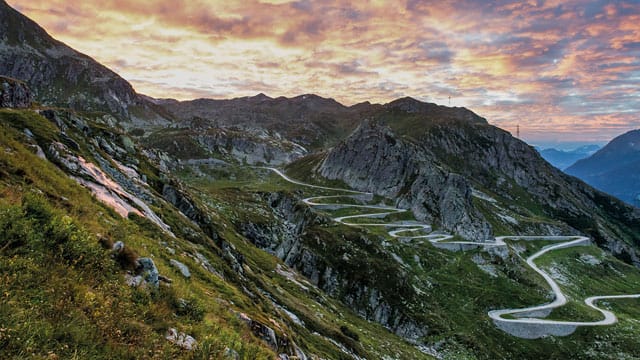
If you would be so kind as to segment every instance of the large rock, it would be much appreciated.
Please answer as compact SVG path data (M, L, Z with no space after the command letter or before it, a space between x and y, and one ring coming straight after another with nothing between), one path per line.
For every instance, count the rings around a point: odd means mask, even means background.
M159 287L159 273L157 268L155 264L151 258L139 258L138 261L139 271L145 283L152 287Z
M331 150L320 165L318 171L322 176L333 180L338 179L343 181L351 187L359 190L372 192L376 194L395 199L399 207L411 209L418 220L434 223L467 239L477 241L484 241L492 238L491 228L480 212L475 209L472 203L471 186L465 178L457 174L444 170L432 155L418 146L397 136L388 127L372 122L364 122L351 136Z
M33 100L31 92L26 83L13 79L1 76L0 77L0 107L17 108L26 108L30 107Z
M184 264L174 259L170 259L170 264L179 270L182 275L186 278L190 278L191 276L191 274L189 268Z

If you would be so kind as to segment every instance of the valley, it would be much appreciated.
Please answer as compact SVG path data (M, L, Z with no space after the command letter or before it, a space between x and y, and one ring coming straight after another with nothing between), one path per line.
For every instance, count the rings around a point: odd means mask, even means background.
M369 359L638 359L640 345L640 209L625 203L552 166L531 146L504 129L466 107L437 105L396 92L384 103L361 102L349 105L312 93L273 97L263 94L225 99L180 100L145 96L114 71L52 37L36 22L0 0L0 359L276 359L280 360ZM608 178L598 171L604 161L615 174L633 170L636 132L580 161L587 174ZM630 155L627 168L612 168L619 151ZM350 66L327 66L348 71Z

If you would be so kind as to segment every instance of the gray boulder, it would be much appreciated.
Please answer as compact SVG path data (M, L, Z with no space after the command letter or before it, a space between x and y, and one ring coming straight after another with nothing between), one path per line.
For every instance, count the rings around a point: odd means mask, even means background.
M189 268L184 264L176 260L172 259L170 260L170 264L179 270L182 275L186 278L190 278L191 275L190 272Z
M155 264L151 258L145 258L140 258L137 260L139 269L142 277L145 283L153 287L159 287L159 273L157 268Z

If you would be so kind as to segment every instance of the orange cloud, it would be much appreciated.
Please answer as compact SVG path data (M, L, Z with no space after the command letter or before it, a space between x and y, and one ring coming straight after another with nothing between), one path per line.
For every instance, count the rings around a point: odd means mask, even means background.
M362 101L387 102L401 96L413 96L422 100L447 104L451 95L452 105L469 107L499 126L512 130L519 124L526 139L533 141L552 137L591 140L606 140L626 130L640 126L640 100L636 90L640 75L640 7L637 2L581 1L500 1L491 3L466 0L435 2L419 0L393 1L302 0L190 1L151 0L142 2L119 0L31 0L24 2L9 0L10 4L36 21L54 36L112 68L133 84L137 91L153 96L178 98L247 96L262 92L273 96L312 93L334 98L348 105Z

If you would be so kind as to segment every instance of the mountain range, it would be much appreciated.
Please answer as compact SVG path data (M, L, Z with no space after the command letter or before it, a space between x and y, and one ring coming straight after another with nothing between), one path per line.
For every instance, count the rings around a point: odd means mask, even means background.
M566 307L524 313L525 318L597 322L602 314L582 302L587 295L635 293L640 282L640 211L551 166L530 146L466 108L440 106L405 97L385 104L360 103L351 107L311 94L288 98L263 95L226 100L201 99L190 101L151 98L137 93L129 83L99 63L52 38L39 26L0 0L0 144L0 351L4 358L50 358L393 359L634 358L640 349L637 299L612 300L600 305L616 313L619 325L581 327L560 335L556 324L518 323L516 318L498 322L487 315L495 309L517 309L550 302L557 293L524 259L544 250L549 243L588 236L593 244L557 250L539 259L539 265L569 295Z
M589 157L578 161L566 169L567 173L578 177L597 189L608 193L628 203L638 205L637 200L640 193L640 177L638 173L640 169L640 130L633 130L619 136L610 141L607 145Z
M575 163L577 161L586 158L590 156L601 148L597 145L584 145L572 150L561 150L553 148L537 149L543 158L554 166L561 170L564 170Z

